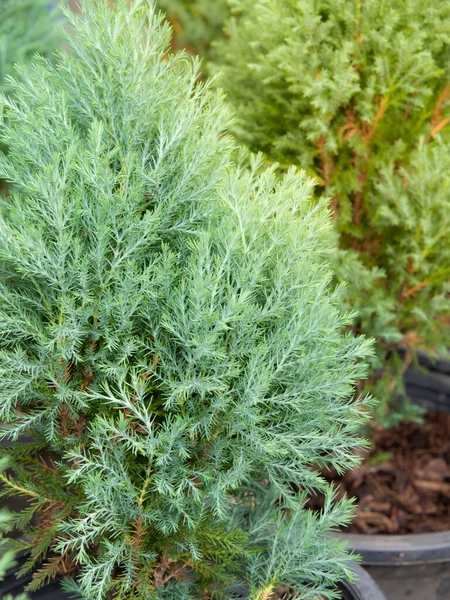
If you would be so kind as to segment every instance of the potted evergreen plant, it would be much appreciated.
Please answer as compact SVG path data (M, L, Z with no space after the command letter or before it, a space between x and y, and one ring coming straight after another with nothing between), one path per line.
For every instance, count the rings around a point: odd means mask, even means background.
M450 183L450 82L450 4L416 0L380 2L376 0L306 0L299 2L236 0L237 14L227 24L228 39L217 43L214 69L224 71L220 81L236 114L235 135L253 150L263 151L269 162L277 161L282 169L292 164L300 165L319 180L318 196L328 196L340 247L334 263L339 278L350 280L345 292L345 302L359 314L354 330L377 338L377 352L368 386L381 401L373 416L376 425L392 425L404 419L417 419L417 410L413 404L392 402L399 395L404 396L402 373L421 351L445 354L449 345ZM352 546L379 564L414 564L450 560L450 532L442 532L442 523L435 522L439 533L410 536L358 536L350 538ZM448 493L448 477L440 459L431 458L407 492L403 506L422 488L435 495ZM444 373L432 375L415 396L441 407L450 388ZM385 498L375 497L378 521L400 522L403 517L386 513L391 509ZM428 500L414 505L420 521L429 515L422 510L435 510ZM372 473L382 468L387 455L373 456ZM437 459L443 476L429 467ZM410 370L407 380L411 391L414 374ZM421 445L425 432L414 434Z
M330 271L325 260L332 240L328 210L311 197L312 181L293 169L279 182L274 169L262 171L259 159L252 159L250 170L232 164L233 142L225 132L230 120L219 94L197 82L198 64L186 55L169 53L170 28L159 19L150 0L116 0L83 0L81 17L66 13L70 22L69 51L60 54L55 66L41 59L29 70L20 68L11 98L2 97L1 139L8 142L9 154L0 156L0 176L9 181L10 193L0 206L0 416L3 438L13 442L2 449L2 496L27 499L27 508L12 515L11 526L25 535L3 539L3 547L25 558L18 575L32 574L27 591L44 590L47 583L64 576L64 591L85 599L168 600L245 597L254 600L282 597L338 598L337 583L351 577L351 560L342 541L328 534L348 522L353 511L348 500L333 502L334 490L313 467L321 463L345 470L357 464L353 448L363 443L355 432L364 421L369 400L355 397L354 384L364 377L372 345L364 337L342 333L353 317L341 309L339 290L330 290ZM324 510L317 514L304 508L310 490L321 490L327 498ZM32 434L33 443L16 441L22 433Z

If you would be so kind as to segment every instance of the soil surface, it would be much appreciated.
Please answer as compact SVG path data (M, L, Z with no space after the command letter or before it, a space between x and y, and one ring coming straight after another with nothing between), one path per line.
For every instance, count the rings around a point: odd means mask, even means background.
M339 478L336 473L324 472L327 479L335 481L339 489L339 498L345 493L350 497L355 497L358 502L356 517L346 532L368 534L400 534L450 531L450 415L445 413L433 413L428 415L422 425L408 423L398 427L376 431L372 435L373 446L361 466ZM323 498L314 497L308 507L318 509L323 506Z

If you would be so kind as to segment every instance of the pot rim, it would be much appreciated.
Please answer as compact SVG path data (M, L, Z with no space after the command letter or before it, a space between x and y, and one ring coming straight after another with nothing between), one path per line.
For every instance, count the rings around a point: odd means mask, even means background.
M351 569L357 577L357 580L351 583L347 581L341 582L339 587L343 590L343 600L386 600L385 595L374 580L365 569L358 564L355 563L351 565Z
M401 535L365 534L351 534L339 533L339 537L347 542L349 549L362 556L362 565L379 566L402 566L428 564L437 564L450 562L450 531L430 533Z

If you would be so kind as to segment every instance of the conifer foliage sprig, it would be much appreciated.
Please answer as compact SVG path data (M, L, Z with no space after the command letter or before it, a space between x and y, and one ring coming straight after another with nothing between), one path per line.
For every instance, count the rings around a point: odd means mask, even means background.
M232 165L233 145L225 131L230 121L219 94L197 82L198 64L186 55L167 52L171 33L148 0L118 0L113 11L108 0L85 0L82 18L67 14L75 33L54 67L42 59L29 71L22 69L11 99L3 98L3 139L11 150L0 158L0 175L11 183L11 193L0 208L0 412L4 438L15 440L23 431L34 435L35 444L15 443L5 450L12 468L1 476L3 493L28 499L27 507L13 518L15 526L29 534L12 545L30 555L21 571L34 570L32 591L61 573L68 577L65 586L88 600L233 598L240 583L245 598L266 599L280 586L290 586L293 598L336 598L335 582L349 575L345 550L328 532L349 520L352 508L347 501L332 503L333 491L314 468L328 463L341 471L354 465L355 427L364 420L365 402L354 400L354 382L364 376L371 343L341 332L352 317L340 310L339 291L330 292L330 272L323 258L330 248L330 220L325 206L312 200L312 181L292 169L280 183L273 169L263 171L257 158L249 169ZM324 490L328 502L319 516L305 509L309 490Z
M379 405L378 416L384 424L409 414L411 410L394 412L388 403L401 389L401 374L417 348L432 352L445 351L449 338L450 195L449 190L450 4L414 0L400 1L356 0L263 0L257 3L247 0L235 0L236 15L227 25L229 40L218 43L215 61L224 74L220 81L236 114L235 131L239 140L285 167L296 163L320 180L319 193L329 197L341 251L335 266L339 277L350 282L346 292L346 303L360 314L355 329L377 338L379 343L375 368L384 367L384 377L373 383L378 398L388 401ZM399 344L408 350L403 362L393 350Z

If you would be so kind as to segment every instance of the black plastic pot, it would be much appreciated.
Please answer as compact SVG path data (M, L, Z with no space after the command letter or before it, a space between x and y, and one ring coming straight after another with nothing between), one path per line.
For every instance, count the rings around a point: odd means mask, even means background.
M30 600L73 600L73 596L69 596L63 593L58 582L53 582L45 586L36 592L29 594ZM0 598L4 598L4 595L8 594L12 594L13 597L23 592L23 585L20 585L20 581L14 579L14 581L11 581L9 586L4 586L5 581L0 584Z
M359 565L356 565L352 568L359 579L353 583L342 583L342 600L386 600L385 595L369 573Z
M362 567L355 565L354 571L359 579L354 583L346 583L342 584L342 600L386 600L385 596L373 579ZM12 569L5 580L6 581L0 582L0 598L4 598L6 594L18 595L22 592L24 587L30 580L30 576L26 576L16 580ZM32 600L70 600L69 596L63 593L59 586L59 582L55 581L36 592L30 595Z
M419 369L411 367L407 370L404 377L406 394L416 403L419 404L430 410L437 411L450 412L450 360L446 359L440 359L434 360L423 353L418 353L417 356L419 365Z
M450 600L450 532L398 536L343 534L350 548L362 556L364 565L376 580L386 595L387 600ZM427 370L409 368L405 375L405 385L408 396L416 403L423 405L429 410L439 412L450 412L450 360L432 360L424 354L418 354L419 365Z
M364 566L375 579L386 595L387 600L450 600L450 532L395 536L387 535L370 535L342 534L343 538L347 541L350 548L362 556Z
M375 535L341 534L348 543L349 548L362 556L362 564L375 579L389 600L450 600L450 532L410 535ZM435 412L450 412L450 360L434 360L422 353L418 353L418 361L421 369L409 368L405 374L405 382L406 392L413 402L423 405L429 410Z
M364 565L379 566L414 566L428 564L450 563L450 531L440 533L400 535L375 535L343 534L342 537L347 541L350 548L362 556Z
M31 580L31 575L28 574L20 578L16 578L15 574L23 561L23 559L18 561L19 565L11 569L7 574L4 581L0 582L0 599L3 599L7 594L11 594L14 597L24 592L24 588ZM39 589L37 592L29 593L28 594L31 600L73 600L73 596L66 595L60 588L60 582L56 580Z
M349 548L362 556L365 569L359 566L354 567L359 580L353 584L347 583L342 584L342 600L450 600L450 532L439 533L400 536L339 534L348 541ZM433 360L424 354L418 354L419 364L427 371L409 368L405 374L405 385L407 394L413 401L423 405L430 410L450 412L450 360ZM68 600L68 596L61 591L57 581L30 596L34 600ZM19 594L29 579L16 580L12 574L5 582L0 583L0 598L8 593ZM20 441L31 441L26 438Z
M339 586L342 593L341 600L386 600L385 596L373 578L360 566L355 564L351 567L357 578L357 579L354 583L344 582ZM248 598L248 593L243 588L234 590L234 594L243 598Z

